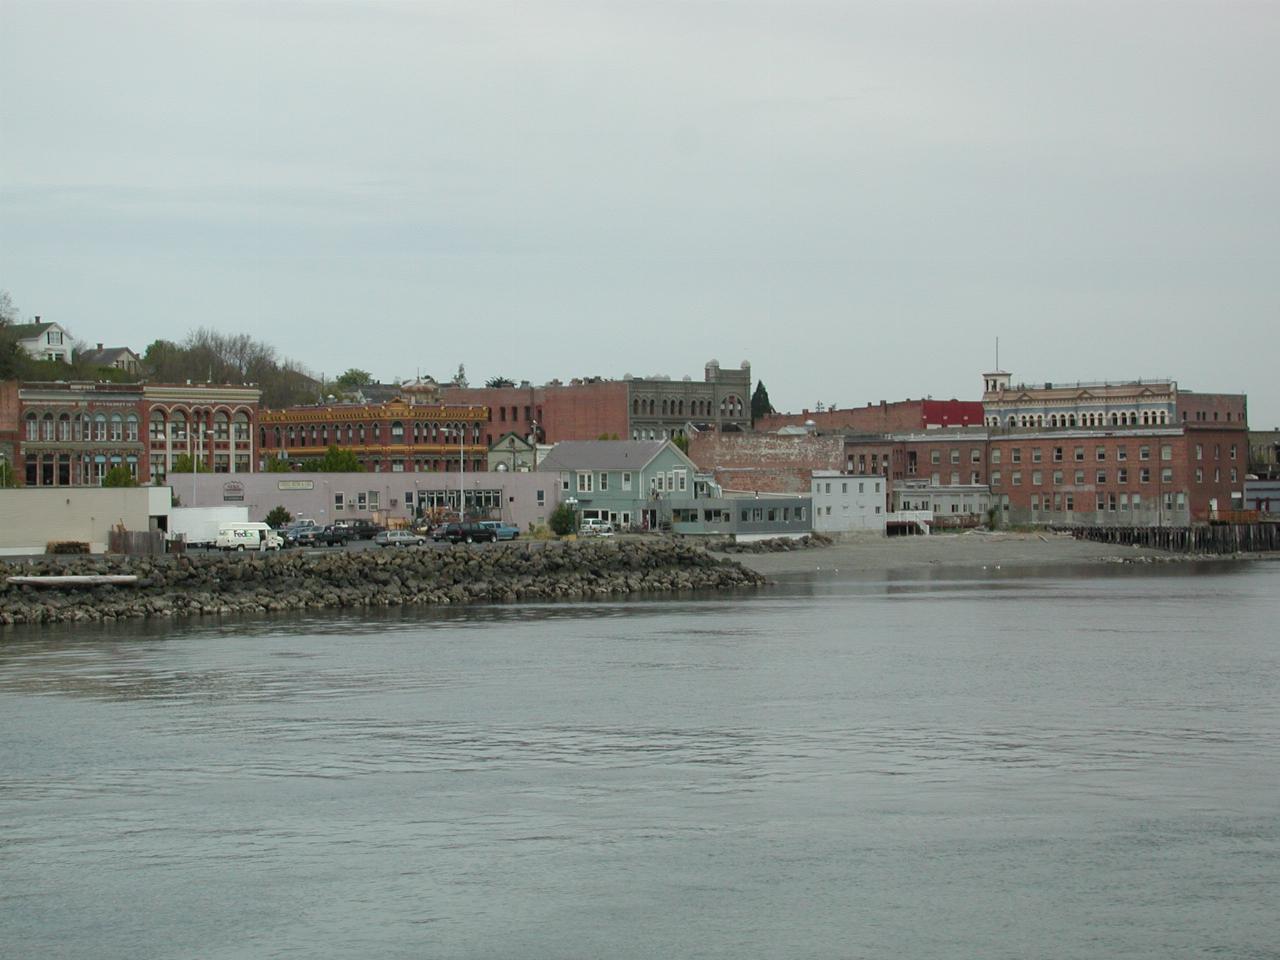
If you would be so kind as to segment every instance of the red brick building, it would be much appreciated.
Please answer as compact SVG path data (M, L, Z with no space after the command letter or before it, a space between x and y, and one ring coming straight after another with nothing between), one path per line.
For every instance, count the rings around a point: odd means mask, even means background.
M1140 428L1120 432L1062 431L996 435L990 440L988 454L989 483L994 498L1013 523L1176 524L1208 521L1214 509L1227 510L1242 492L1247 453L1247 434L1244 430L1189 426Z
M331 445L353 452L366 472L458 472L460 460L465 460L465 470L478 472L487 469L488 446L483 440L490 412L487 407L412 401L408 398L376 404L332 404L293 407L278 411L264 411L259 418L259 448L263 460L279 456L296 462L322 458Z
M255 388L226 385L121 384L98 382L7 383L0 392L0 416L13 434L11 458L19 479L28 486L97 486L110 469L124 466L139 483L162 483L177 457L189 456L210 471L220 473L249 472L254 468L253 441L260 392Z
M869 403L864 407L816 411L804 410L798 414L771 414L757 420L753 428L759 432L772 432L787 426L803 426L811 422L815 430L823 433L880 434L939 428L982 425L985 420L981 401L938 400L908 400L889 403L881 400L878 404Z

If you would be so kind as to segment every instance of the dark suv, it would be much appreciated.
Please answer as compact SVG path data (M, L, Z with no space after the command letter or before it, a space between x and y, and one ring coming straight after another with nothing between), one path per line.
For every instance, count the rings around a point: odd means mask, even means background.
M469 543L476 542L495 541L497 531L474 522L460 523L455 522L446 524L436 529L432 535L434 540L445 541L455 544L462 541Z
M348 527L335 525L328 525L314 534L312 545L324 544L330 546L342 546L356 537Z
M341 526L347 530L351 539L371 539L378 533L384 530L384 526L367 519L356 519L348 521L341 522Z

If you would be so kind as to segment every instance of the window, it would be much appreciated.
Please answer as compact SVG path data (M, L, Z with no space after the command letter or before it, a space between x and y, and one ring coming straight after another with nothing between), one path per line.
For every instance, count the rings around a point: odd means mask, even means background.
M1042 471L1036 470L1031 473L1031 484L1034 486L1040 486L1043 481Z
M126 439L129 441L138 441L139 437L139 422L138 417L134 414L130 414L126 421Z
M589 472L584 471L576 473L577 481L577 492L582 493L591 492L593 488L593 475ZM661 489L660 484L658 489Z
M1171 461L1173 458L1173 449L1171 444L1163 444L1160 449L1160 457L1162 461Z
M1194 476L1195 482L1199 483L1203 483L1203 469L1198 467L1194 470Z
M622 472L622 490L629 491L632 489L632 474L629 472Z
M1017 486L1021 485L1021 480L1022 476L1020 471L1014 471L1011 475L1011 481L1012 485Z
M1097 470L1096 475L1095 482L1099 484L1105 484L1107 481L1107 472L1104 470Z
M1065 496L1065 509L1068 511L1074 511L1074 497L1072 493L1067 493Z
M1042 462L1042 453L1041 448L1032 448L1032 454L1031 458L1032 462L1037 463Z
M536 492L536 504L540 507L545 506L545 489L538 489Z
M1082 485L1085 481L1085 472L1082 470L1076 470L1074 476L1074 483L1077 485Z
M1116 460L1123 461L1127 460L1127 448L1123 445L1118 445L1116 453ZM1102 457L1098 458L1102 460Z
M1194 448L1194 458L1197 460L1203 460L1203 446L1200 444L1196 444Z
M1120 468L1117 472L1116 482L1120 484L1124 484L1128 482L1128 471L1124 468Z
M367 508L366 494L363 492L357 493L356 509L363 511Z
M369 491L367 497L368 509L375 511L379 509L379 491Z
M1150 468L1144 467L1139 470L1139 479L1140 483L1148 483L1150 480Z
M1001 471L992 471L990 475L990 486L999 486L1001 483Z
M993 464L1001 464L1001 449L997 448L992 448L990 456L990 462Z
M950 451L950 463L954 464L958 464L960 461L960 455L958 449L952 448Z
M1053 471L1052 478L1053 485L1058 486L1062 485L1063 481L1063 471Z
M1234 461L1237 459L1237 444L1231 444L1229 451L1230 459Z
M675 472L677 486L676 487L677 492L687 492L687 471L683 470L679 470Z
M1063 461L1063 447L1055 447L1053 450L1053 462L1057 463Z
M1166 483L1173 483L1173 472L1172 468L1162 468L1161 473L1161 482Z
M1085 460L1085 449L1081 446L1074 447L1074 459L1078 462Z
M950 481L951 485L959 485L960 481L960 475L958 471L952 471L950 477Z
M120 442L123 438L123 418L118 413L111 416L110 429L110 439L114 442Z
M981 453L980 448L971 448L971 463L975 464L980 463Z
M1139 449L1139 460L1150 460L1150 446L1141 446Z
M1016 464L1021 462L1021 448L1015 448L1017 447L1011 449L1011 462Z
M345 497L344 493L339 492L334 494L334 502L333 504L335 512L341 512L344 510L345 502Z
M598 486L600 491L608 491L608 472L600 472L598 480Z
M1095 448L1095 454L1096 460L1101 462L1106 460L1106 448L1103 446L1099 446ZM1121 455L1118 459L1124 459Z

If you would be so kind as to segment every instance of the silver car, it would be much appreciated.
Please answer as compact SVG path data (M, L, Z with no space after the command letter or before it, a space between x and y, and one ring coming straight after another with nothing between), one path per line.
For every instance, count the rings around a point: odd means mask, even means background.
M415 534L410 531L397 529L380 531L373 537L373 543L381 547L404 546L420 546L426 544L426 539L422 536Z

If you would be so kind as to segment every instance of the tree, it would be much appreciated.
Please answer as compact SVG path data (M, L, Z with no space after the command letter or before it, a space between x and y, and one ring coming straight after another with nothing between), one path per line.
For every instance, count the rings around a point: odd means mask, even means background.
M562 536L576 532L578 524L576 513L570 504L561 503L551 515L548 522L549 526L553 533Z
M283 505L278 505L269 512L264 521L273 528L278 529L289 523L292 519L291 515Z
M500 376L495 376L485 382L485 386L489 388L507 388L516 386L514 381L508 378Z
M107 471L102 480L102 486L115 488L132 487L137 487L138 483L127 467L121 465L113 467Z
M321 458L307 460L302 462L302 469L307 472L363 472L363 468L354 452L348 449L343 449L336 446L330 446Z
M751 398L751 421L754 426L756 420L775 412L770 401L767 390L761 379Z
M336 385L345 389L352 390L368 385L374 382L371 374L367 371L356 368L350 368L333 381Z
M174 458L173 462L169 469L168 473L206 473L210 472L209 467L205 463L195 460L190 454L181 454Z
M0 459L0 489L11 489L19 486L19 479L16 472L7 459Z
M689 445L689 441L687 437L683 435L678 435L672 438L672 443L686 455L688 455Z
M265 459L264 472L290 472L291 468L290 460L276 455Z

